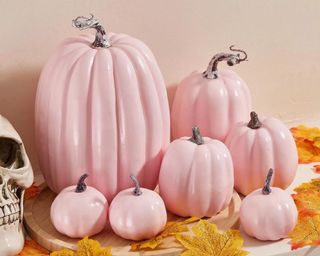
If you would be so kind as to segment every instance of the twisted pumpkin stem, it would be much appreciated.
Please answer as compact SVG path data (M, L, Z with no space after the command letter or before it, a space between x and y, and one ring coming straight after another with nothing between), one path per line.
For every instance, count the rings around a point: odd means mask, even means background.
M81 193L85 191L87 187L86 182L85 184L85 180L88 176L88 174L83 174L79 179L75 192L77 193Z
M262 194L267 195L269 195L271 192L272 191L270 187L271 179L273 174L273 170L274 169L270 168L267 175L266 179L265 184L262 190Z
M93 14L90 14L91 17L89 18L82 16L77 17L77 18L72 21L73 26L81 30L92 28L96 30L96 33L95 40L92 44L92 47L96 48L100 47L103 48L107 48L111 46L111 45L107 37L106 31L97 18L95 18Z
M256 112L252 111L250 114L250 118L251 118L247 126L248 127L252 129L259 129L262 125L262 123L260 121Z
M198 145L202 145L204 143L203 138L200 133L199 127L193 127L192 130L192 137L188 140Z
M218 69L218 64L223 61L226 61L229 66L232 66L240 63L247 60L247 53L244 51L239 49L235 49L233 44L229 48L231 51L238 52L237 54L229 53L219 53L213 56L205 72L203 72L203 77L209 79L214 79L218 78L218 74L217 73ZM240 53L244 54L243 58L240 57Z
M138 179L133 175L130 175L131 180L134 182L135 188L133 192L134 195L136 196L140 196L142 193Z

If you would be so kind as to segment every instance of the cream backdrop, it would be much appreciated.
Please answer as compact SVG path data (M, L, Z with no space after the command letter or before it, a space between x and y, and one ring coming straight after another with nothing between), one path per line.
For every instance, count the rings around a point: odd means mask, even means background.
M223 1L209 0L89 0L60 1L38 0L0 0L0 113L10 119L22 136L35 169L38 170L34 144L34 101L40 70L57 44L65 37L80 34L71 25L71 20L78 15L87 15L90 11L97 16L109 31L128 33L144 41L154 52L166 81L170 102L172 102L176 84L185 76L195 69L204 70L213 54L227 49L230 44L234 44L238 47L247 50L250 60L234 68L248 84L252 93L254 109L263 114L276 116L286 121L310 117L319 117L320 107L320 0L270 0L266 1L248 0L227 0Z

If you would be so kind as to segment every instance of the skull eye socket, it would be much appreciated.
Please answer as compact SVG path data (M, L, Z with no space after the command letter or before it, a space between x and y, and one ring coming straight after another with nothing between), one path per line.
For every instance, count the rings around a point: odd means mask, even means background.
M6 168L11 169L15 169L23 167L24 164L23 161L20 148L20 144L14 140L13 139L1 137L0 140L0 166Z

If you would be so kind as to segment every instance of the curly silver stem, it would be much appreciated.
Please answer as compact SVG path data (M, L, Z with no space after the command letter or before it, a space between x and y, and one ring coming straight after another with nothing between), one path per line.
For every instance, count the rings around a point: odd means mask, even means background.
M136 196L140 196L142 193L138 179L133 175L130 175L131 180L134 182L135 188L133 192L134 195Z
M234 49L234 45L231 45L229 48L231 51L240 52L244 54L244 58L241 58L239 53L238 54L226 53L219 53L215 55L214 55L209 64L207 70L203 73L203 77L207 78L208 79L216 79L218 76L217 67L220 61L226 61L229 66L232 66L238 64L243 61L247 61L247 55L245 51L237 49Z
M91 45L95 48L99 47L103 48L107 48L111 46L110 42L108 40L105 29L103 28L98 19L95 18L94 15L90 14L91 17L89 18L82 16L77 17L77 18L72 21L73 26L81 30L92 28L96 30L96 32L95 41Z

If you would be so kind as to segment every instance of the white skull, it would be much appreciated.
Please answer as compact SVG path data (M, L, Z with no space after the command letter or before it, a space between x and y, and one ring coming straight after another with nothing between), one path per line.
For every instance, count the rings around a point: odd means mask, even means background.
M9 121L0 115L0 256L12 256L17 254L22 250L24 243L24 237L22 225L23 213L23 198L25 189L31 186L33 182L33 173L31 165L20 137Z

